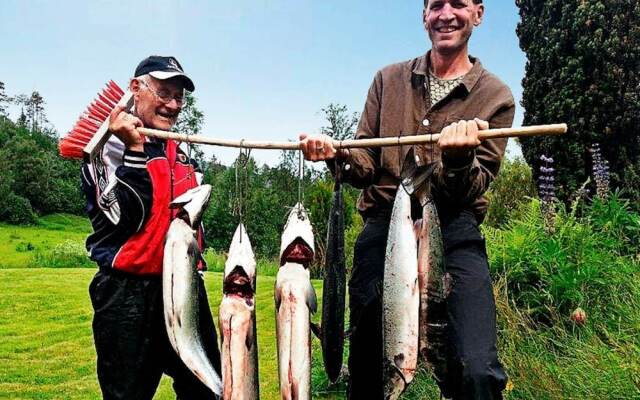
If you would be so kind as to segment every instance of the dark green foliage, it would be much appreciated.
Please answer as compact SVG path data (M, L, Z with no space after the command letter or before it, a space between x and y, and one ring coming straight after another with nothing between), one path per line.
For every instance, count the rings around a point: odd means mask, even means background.
M586 310L590 320L613 322L626 318L616 299L633 296L634 282L640 279L640 266L637 259L638 233L640 226L640 215L630 210L628 203L614 193L609 199L584 206L582 216L576 216L575 209L568 213L561 206L555 218L554 233L550 235L545 232L539 201L532 199L522 217L509 222L504 230L485 228L492 270L505 279L508 292L518 308L525 311L536 321L553 324L559 316L565 320L577 306Z
M632 0L593 1L571 0L516 0L522 18L517 30L522 50L527 54L526 76L523 81L523 105L525 109L524 125L565 122L569 125L569 133L561 137L533 137L520 139L524 155L534 171L538 170L540 154L555 158L559 186L557 196L566 203L571 195L586 179L591 169L591 159L588 149L595 141L601 144L603 157L610 162L612 186L622 188L635 200L640 199L640 136L638 130L640 123L640 2Z
M33 213L46 214L61 212L83 214L84 202L80 189L79 174L80 164L76 161L64 160L57 155L56 139L51 131L33 131L15 124L6 118L0 122L0 172L3 178L0 184L0 196L8 199L0 208L4 209L4 213L0 213L0 220L15 223L32 223L34 219Z
M523 202L527 198L531 198L536 196L536 192L535 185L533 181L531 169L522 158L511 159L505 158L502 163L499 174L493 182L486 194L489 201L489 206L484 224L493 227L499 227L507 223L510 218L517 217L521 211Z

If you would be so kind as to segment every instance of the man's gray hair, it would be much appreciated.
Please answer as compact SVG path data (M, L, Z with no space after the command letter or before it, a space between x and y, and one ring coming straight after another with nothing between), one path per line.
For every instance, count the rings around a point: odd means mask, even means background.
M483 0L472 0L474 4L482 4L483 2ZM429 0L424 0L424 7L426 8L428 4Z

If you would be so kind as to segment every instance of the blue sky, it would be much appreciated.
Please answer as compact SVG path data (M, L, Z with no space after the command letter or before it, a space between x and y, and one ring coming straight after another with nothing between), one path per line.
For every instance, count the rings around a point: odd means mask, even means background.
M47 102L46 109L50 121L61 134L70 129L79 114L108 79L125 86L139 61L150 54L175 55L195 82L199 108L206 114L204 135L215 137L278 140L296 139L299 132L317 133L324 122L319 111L330 102L346 104L351 111L361 112L369 85L376 71L386 65L423 54L430 46L421 23L422 0L322 0L282 0L186 1L171 0L87 1L2 0L0 20L1 53L0 76L9 95L39 90ZM515 30L519 17L513 1L488 1L485 19L471 39L471 54L479 57L485 66L509 85L518 103L515 125L522 124L522 110L519 105L526 58L519 48ZM212 147L206 153L214 152L226 165L233 161L238 151ZM254 151L253 155L261 162L274 163L278 158L277 151ZM511 155L520 153L513 143L509 148Z

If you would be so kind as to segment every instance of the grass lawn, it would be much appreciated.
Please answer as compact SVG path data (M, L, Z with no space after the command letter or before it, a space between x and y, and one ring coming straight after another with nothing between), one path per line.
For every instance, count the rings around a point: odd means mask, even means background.
M90 230L87 219L58 215L42 218L38 226L20 227L0 224L0 399L101 399L95 371L95 352L91 329L92 310L88 294L88 286L96 268L64 268L64 266L89 266L82 244ZM590 322L582 329L559 323L550 327L533 326L525 316L526 310L518 310L509 297L504 278L494 282L497 306L499 349L501 359L511 379L504 394L506 399L564 400L571 399L640 399L640 318L638 296L620 299L625 312L612 322ZM257 316L261 399L279 399L277 369L273 289L277 265L272 261L258 260ZM344 399L344 382L330 388L323 370L319 341L314 338L312 380L313 398ZM212 311L216 316L221 298L221 284L224 255L210 251L205 256L211 270L204 275ZM403 399L440 399L434 381L422 371L413 381ZM170 379L164 377L155 399L174 399ZM321 304L321 281L313 281L318 299ZM628 277L640 287L640 274ZM317 323L321 314L320 310L313 318Z
M95 356L91 328L92 311L87 289L95 270L90 269L42 268L25 269L0 269L0 379L0 399L100 399L100 394L95 372ZM260 276L258 280L257 309L260 385L261 399L275 399L279 397L276 354L275 323L273 293L274 277ZM322 358L318 339L313 339L313 380L314 398L339 399L344 398L344 384L329 387L322 365ZM222 273L207 272L205 279L212 311L216 316L221 296ZM155 399L174 399L170 379L164 377ZM419 393L432 385L428 380L423 384L416 384L412 392ZM314 286L321 301L321 281L313 281ZM314 319L318 322L321 313L317 312Z
M86 237L92 232L88 219L76 216L59 214L53 214L39 219L38 225L32 226L19 226L0 223L0 268L14 268L39 267L51 260L53 253L68 252L68 247L72 247L75 257L84 257L84 265L91 265L86 259L84 244ZM76 266L77 262L70 265L68 266ZM50 267L59 265L46 265Z

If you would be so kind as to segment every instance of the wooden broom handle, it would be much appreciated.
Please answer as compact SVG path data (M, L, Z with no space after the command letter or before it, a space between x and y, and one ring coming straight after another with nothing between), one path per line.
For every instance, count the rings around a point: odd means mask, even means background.
M294 150L300 150L299 142L279 142L263 141L216 139L204 137L197 135L191 135L138 127L138 132L146 136L192 143L212 145L227 147L259 149ZM433 134L429 135L418 135L395 137L389 137L369 139L352 139L339 141L333 140L334 148L369 148L404 145L424 144L438 141L440 134ZM490 129L478 132L480 140L513 137L521 137L547 135L560 135L567 132L567 124L556 124L532 126L512 128Z

